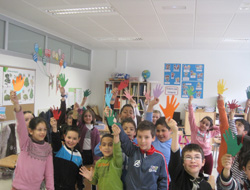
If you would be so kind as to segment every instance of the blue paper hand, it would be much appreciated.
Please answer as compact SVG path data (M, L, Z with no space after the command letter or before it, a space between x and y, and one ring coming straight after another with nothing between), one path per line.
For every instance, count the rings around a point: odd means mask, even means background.
M109 89L109 88L110 87L106 88L105 101L107 106L110 107L111 107L110 104L111 99L113 94L110 92L113 90Z

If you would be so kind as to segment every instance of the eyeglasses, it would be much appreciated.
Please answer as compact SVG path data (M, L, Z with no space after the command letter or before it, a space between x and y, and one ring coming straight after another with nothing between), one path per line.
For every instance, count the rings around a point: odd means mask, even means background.
M193 160L196 161L201 160L201 157L200 156L190 157L192 156L187 156L183 158L185 159L183 160L189 161Z

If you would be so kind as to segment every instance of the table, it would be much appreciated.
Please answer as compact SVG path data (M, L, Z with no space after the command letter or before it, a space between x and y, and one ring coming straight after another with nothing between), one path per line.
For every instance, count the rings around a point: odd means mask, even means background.
M13 168L15 167L18 155L14 155L16 154L12 155L11 155L4 158L0 159L0 167L4 167Z

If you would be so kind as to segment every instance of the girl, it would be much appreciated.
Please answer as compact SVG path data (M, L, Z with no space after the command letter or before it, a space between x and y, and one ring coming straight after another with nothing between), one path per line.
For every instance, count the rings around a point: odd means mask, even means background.
M191 139L192 143L199 144L197 145L201 146L204 152L205 158L205 164L201 170L201 173L203 170L205 174L211 175L212 171L213 163L213 158L212 154L211 149L210 139L220 133L219 128L220 127L214 126L213 125L213 121L210 117L206 116L200 121L200 125L199 128L196 124L192 105L193 96L190 96L188 101L189 105L189 121L191 129Z
M20 147L21 151L18 157L17 164L15 171L15 177L12 184L12 190L23 189L30 189L39 190L42 182L45 178L46 184L46 190L54 190L53 169L52 154L52 150L50 145L44 141L45 136L46 138L47 130L46 122L44 119L36 117L30 120L28 131L30 136L30 139L28 135L24 118L24 115L19 104L16 92L12 91L10 94L11 100L13 103L17 121L17 130L19 137Z
M83 112L81 120L79 124L80 132L80 136L81 138L79 143L80 147L80 151L82 155L83 161L83 165L89 165L93 164L94 160L96 162L99 158L99 157L94 155L94 149L96 146L100 141L100 135L98 129L94 127L95 115L92 111L87 109Z

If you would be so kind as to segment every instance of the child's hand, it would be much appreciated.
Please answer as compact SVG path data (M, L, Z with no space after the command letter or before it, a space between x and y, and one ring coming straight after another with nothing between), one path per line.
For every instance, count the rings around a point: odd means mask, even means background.
M191 105L192 104L193 96L189 96L188 104Z
M73 109L74 111L78 111L79 108L80 110L80 107L78 103L76 102L74 105Z
M137 107L136 101L132 98L128 100L130 101L129 102L134 108Z
M80 175L81 175L90 181L92 181L94 172L92 166L89 171L85 166L82 166L80 169L80 173L79 171Z
M50 120L50 124L52 128L52 130L55 134L57 131L57 120L53 117L51 117Z
M112 135L117 136L120 134L121 130L116 124L113 124L112 127L112 131L113 131Z
M172 119L169 117L167 118L165 119L167 120L165 120L167 124L174 133L177 133L178 131L178 129L176 121Z
M65 95L65 88L61 86L60 87L60 92L62 96Z
M116 87L114 88L113 88L111 92L113 95L113 97L116 97L117 96L119 91L117 87Z
M223 96L220 94L218 94L218 100L224 100Z
M224 154L221 159L222 165L225 169L230 170L232 165L232 155L228 154Z
M10 94L10 98L11 102L15 105L15 104L19 104L19 101L16 95L16 91L11 91Z
M153 100L149 101L149 106L154 106L159 103L159 98L154 98Z

